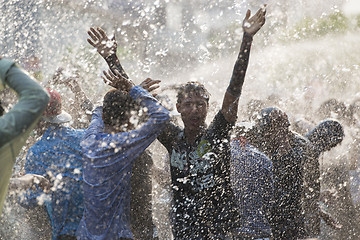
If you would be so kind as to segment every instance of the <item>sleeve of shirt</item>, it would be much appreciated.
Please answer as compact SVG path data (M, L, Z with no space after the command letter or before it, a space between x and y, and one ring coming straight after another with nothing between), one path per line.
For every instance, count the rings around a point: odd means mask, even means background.
M43 176L47 176L46 168L45 167L43 163L43 159L45 156L38 151L39 146L35 144L30 148L26 157L25 170L26 174L37 174ZM37 184L35 184L35 188L34 189L30 188L23 192L24 193L20 195L20 202L22 206L27 208L30 207L37 206L41 200L41 197L43 197L47 196Z
M91 134L96 133L103 132L104 128L104 124L102 118L102 106L99 106L95 108L92 114L92 118L88 128L86 131L84 138L86 138Z
M142 107L147 110L148 118L147 122L137 129L127 132L120 132L120 133L111 135L107 138L102 138L100 149L102 151L109 149L116 149L124 151L131 149L132 152L139 155L147 146L151 144L165 127L169 120L170 114L168 110L159 104L157 100L144 89L140 86L136 86L131 89L129 93L132 98L139 102ZM104 125L102 118L102 107L98 107L94 111L92 119L84 139L86 141L82 141L82 146L86 148L86 145L91 143L96 134L103 133Z
M26 131L31 127L34 127L34 123L39 119L46 107L49 100L49 97L47 93L37 82L33 80L13 62L2 58L0 61L0 75L2 88L7 85L15 91L18 95L19 99L16 105L7 113L0 118L0 147Z
M231 130L234 125L234 124L227 121L221 112L222 111L219 111L214 118L214 119L209 127L208 135L209 134L211 135L210 138L210 139L214 139L216 142L220 140L228 139L230 130Z
M167 123L165 128L160 134L157 139L159 140L162 145L166 148L169 153L171 153L174 141L176 141L177 137L181 131L180 127L176 126L174 123L170 122L168 123Z

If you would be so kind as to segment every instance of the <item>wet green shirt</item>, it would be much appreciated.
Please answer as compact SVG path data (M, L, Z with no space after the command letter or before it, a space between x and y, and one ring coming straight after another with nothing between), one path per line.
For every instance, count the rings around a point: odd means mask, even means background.
M7 85L17 93L19 99L17 104L7 113L0 118L0 200L0 215L8 187L9 180L11 176L13 166L16 158L29 135L32 130L45 109L49 100L49 97L47 93L37 82L33 80L11 60L1 59L0 62L0 91Z

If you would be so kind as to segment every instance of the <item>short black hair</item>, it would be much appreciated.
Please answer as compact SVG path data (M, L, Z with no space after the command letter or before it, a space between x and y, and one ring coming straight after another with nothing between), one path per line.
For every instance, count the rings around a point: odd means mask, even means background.
M330 148L334 147L343 141L345 135L343 127L340 122L334 119L326 119L321 122L314 128L305 135L310 141L311 142L321 146L324 150L327 145Z
M277 118L275 119L271 118L271 113L276 111L282 114L286 113L278 107L265 107L267 108L263 108L259 113L256 120L259 127L265 129L282 127L280 128L287 128L290 126L290 122L288 118L289 117L283 118Z
M204 85L196 81L190 81L183 85L178 89L177 96L177 103L179 103L188 95L194 93L198 95L203 97L208 103L210 95L210 94L207 90Z
M103 105L103 112L102 117L105 125L116 127L119 127L125 123L130 117L131 112L135 111L139 111L140 107L135 100L132 99L130 95L126 92L119 90L111 90L104 96Z

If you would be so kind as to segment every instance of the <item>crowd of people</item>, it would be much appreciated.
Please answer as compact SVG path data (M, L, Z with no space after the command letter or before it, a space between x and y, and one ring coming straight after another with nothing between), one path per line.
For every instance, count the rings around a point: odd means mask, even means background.
M168 151L171 193L171 206L168 217L170 222L173 238L177 240L202 239L226 240L275 239L319 239L326 226L339 233L346 228L350 239L356 239L358 229L331 211L331 203L345 199L338 195L345 187L350 211L357 219L358 203L349 196L349 175L344 181L340 190L337 183L322 184L327 175L320 164L325 153L337 148L347 137L347 127L358 124L359 105L357 101L348 108L333 100L325 103L319 109L320 122L316 123L303 120L293 121L285 111L265 100L250 100L248 106L248 120L243 116L238 120L239 103L248 65L253 38L265 23L266 7L260 9L252 16L248 9L242 25L243 38L230 81L225 83L227 87L221 106L208 127L206 121L209 110L210 94L202 83L192 81L182 84L177 90L176 109L180 116L183 127L179 126L172 115L155 91L162 81L148 78L136 86L123 68L117 55L117 43L115 38L109 38L102 28L90 28L88 41L108 64L109 70L103 72L103 79L112 89L105 94L100 106L96 106L88 98L78 82L79 76L64 77L63 69L58 69L52 80L53 85L64 84L74 93L75 101L72 105L77 116L72 116L63 110L61 94L54 89L41 86L11 60L0 58L0 69L1 87L7 85L18 93L19 102L8 112L1 108L0 129L0 210L5 199L7 191L16 191L21 206L27 208L43 205L46 210L53 240L106 240L159 239L159 230L153 220L152 195L152 155L148 148L156 140ZM19 175L12 175L12 168L19 153L32 130L32 142L27 150L23 172ZM356 164L360 154L358 138L351 136L352 180L360 179ZM353 182L353 191L358 191L358 186Z

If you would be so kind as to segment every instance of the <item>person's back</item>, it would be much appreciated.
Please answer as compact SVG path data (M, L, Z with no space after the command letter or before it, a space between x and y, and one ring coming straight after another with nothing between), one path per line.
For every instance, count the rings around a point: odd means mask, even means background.
M291 137L291 150L288 154L282 155L275 154L270 158L273 162L274 176L274 199L275 225L282 226L278 232L274 231L274 237L282 237L278 239L295 239L304 236L304 221L302 201L303 195L303 167L309 156L308 153L308 142L303 137L296 133L292 132Z
M151 153L147 149L135 160L132 171L131 180L131 205L130 213L131 225L131 229L135 239L156 239L155 224L153 223L152 208L152 183L151 172L153 165L153 161Z
M46 130L41 139L32 146L29 150L26 159L25 168L26 174L35 174L43 176L49 179L52 184L51 192L49 194L45 193L37 186L35 192L32 188L28 189L22 197L22 206L32 207L35 204L40 204L44 201L51 222L52 232L52 239L55 240L65 236L75 239L75 233L83 213L83 192L81 187L82 175L82 153L80 147L80 142L84 134L85 130L81 129L75 129L59 125L53 125Z
M296 239L304 236L304 219L302 206L303 190L303 169L304 163L309 159L309 141L305 138L289 129L290 123L286 113L275 107L261 109L253 130L255 138L252 143L263 152L271 159L273 166L274 188L274 205L271 222L273 235L275 239Z
M320 234L320 210L319 206L320 196L320 165L319 161L320 155L336 146L342 142L344 137L344 130L340 122L334 119L327 119L322 121L312 129L305 134L305 137L311 142L310 150L311 158L305 162L304 169L304 202L305 224L307 235L311 237L318 237Z
M236 138L231 141L231 179L235 194L238 201L240 214L240 226L237 230L236 235L239 239L252 239L269 238L272 236L270 223L269 220L271 216L273 197L273 175L272 162L267 156L249 144L245 138Z
M11 61L0 58L0 89L7 85L15 91L19 96L19 101L11 110L0 118L0 163L1 167L0 174L0 215L4 201L7 191L9 180L11 176L12 170L15 160L31 131L45 109L49 100L49 96L40 85L33 80Z
M133 108L129 106L130 102L129 97L119 91L108 92L104 99L104 106L96 108L90 125L81 144L83 149L84 155L84 197L85 210L77 232L78 239L132 239L133 237L130 227L130 183L132 167L134 162L147 147L152 143L163 128L165 123L169 120L169 112L164 108L145 90L139 86L134 86L129 92L131 98L139 101L140 106L147 108L147 113L149 117L146 123L140 127L134 130L129 121ZM144 80L151 85L157 82L152 80Z

